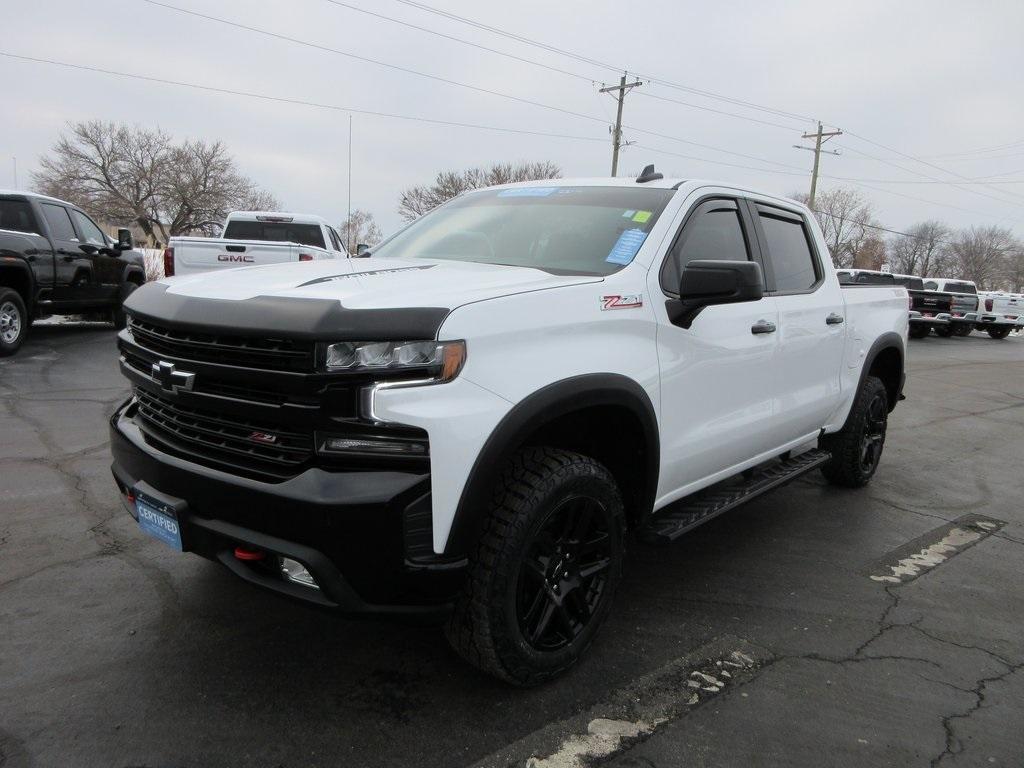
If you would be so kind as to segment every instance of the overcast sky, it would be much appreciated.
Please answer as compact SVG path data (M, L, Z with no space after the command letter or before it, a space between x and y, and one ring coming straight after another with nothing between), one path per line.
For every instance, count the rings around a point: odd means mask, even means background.
M882 223L897 230L931 217L956 225L1001 224L1024 236L1024 184L994 184L1024 178L1023 3L887 0L715 3L663 0L634 3L613 2L422 0L425 5L657 79L627 96L624 138L638 143L624 151L619 173L632 174L650 161L668 175L740 182L784 194L808 189L812 153L791 148L817 119L851 132L829 143L843 154L823 156L823 174L855 179ZM530 46L395 0L348 0L344 3L582 76L574 77L452 41L322 0L165 0L172 5L574 113L578 116L409 74L134 0L41 0L15 4L6 0L0 51L123 72L356 109L564 135L534 136L354 114L352 205L372 212L386 232L396 228L399 191L430 180L438 170L517 160L552 160L569 176L608 175L611 166L607 124L614 118L614 101L597 92L601 82L617 80L616 71ZM12 187L15 156L20 188L30 187L30 171L69 121L102 118L159 127L179 138L223 139L248 175L277 195L288 208L343 221L348 203L347 112L233 96L0 57L4 108L0 131L0 187ZM669 87L665 81L765 106L797 117L779 115ZM668 102L666 98L776 124L768 125ZM986 184L902 183L958 180L954 173ZM825 178L820 185L852 184Z

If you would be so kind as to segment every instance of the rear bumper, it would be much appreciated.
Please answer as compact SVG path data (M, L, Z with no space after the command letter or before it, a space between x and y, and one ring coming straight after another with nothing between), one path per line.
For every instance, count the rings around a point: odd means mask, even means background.
M909 314L909 321L911 325L934 327L943 327L950 325L950 315L945 313L941 313L931 316L924 315L917 311L911 311Z
M221 563L241 578L264 588L323 607L356 614L444 615L461 587L465 560L447 562L410 556L410 552L423 553L420 543L425 522L429 541L430 475L405 471L362 471L330 472L316 467L283 482L271 483L235 476L169 455L150 445L132 420L132 401L127 401L112 415L110 425L113 476L123 496L134 487L184 504L179 516L183 549ZM278 555L301 561L316 579L319 590L285 580L276 566ZM265 563L239 561L233 553L238 545L267 553Z
M1004 316L987 314L983 314L979 318L977 325L978 328L995 327L1004 327L1019 328L1024 327L1024 317L1019 317L1015 319L1011 319Z

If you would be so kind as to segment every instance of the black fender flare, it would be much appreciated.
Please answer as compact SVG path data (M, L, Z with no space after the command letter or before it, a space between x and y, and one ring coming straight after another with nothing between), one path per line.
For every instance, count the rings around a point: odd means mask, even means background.
M483 516L487 513L493 489L505 460L541 427L557 418L595 406L618 406L628 409L639 421L645 443L645 463L642 490L638 502L640 515L648 515L653 508L660 468L660 435L654 407L646 391L634 380L619 374L602 373L575 376L549 384L516 404L493 430L476 459L462 491L445 547L445 555L464 556L469 552L479 536Z
M890 413L894 408L901 396L905 380L905 373L906 351L903 338L897 333L892 330L883 334L873 342L866 355L858 378L857 391L862 387L878 355L886 349L895 349L899 355L899 376L895 391L891 395L889 406ZM847 414L847 422L849 419L851 414Z
M23 276L27 287L27 295L22 296L29 314L33 313L39 289L37 285L35 275L32 269L21 255L15 256L3 256L0 260L0 285L18 290L15 286L6 282L1 278L4 273L16 272Z
M146 281L146 277L145 270L141 267L137 265L130 265L125 270L123 275L122 284L131 282L141 287ZM137 283L131 278L135 275L142 279Z

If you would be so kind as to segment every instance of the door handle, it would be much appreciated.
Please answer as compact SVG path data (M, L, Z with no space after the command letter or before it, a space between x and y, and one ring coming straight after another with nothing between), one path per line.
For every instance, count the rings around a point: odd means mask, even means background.
M831 313L826 317L825 321L827 325L835 325L840 324L844 322L844 317L837 313Z
M759 334L765 334L774 333L776 330L776 325L770 321L760 320L751 326L751 333L756 335Z

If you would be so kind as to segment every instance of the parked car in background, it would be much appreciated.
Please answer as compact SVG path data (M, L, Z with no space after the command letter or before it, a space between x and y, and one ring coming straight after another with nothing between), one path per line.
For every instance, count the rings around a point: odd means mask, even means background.
M127 229L118 230L118 242L112 241L85 212L71 203L37 194L17 191L0 191L0 356L12 355L21 346L33 321L43 316L102 313L119 328L124 327L123 301L145 281L145 269L142 254L135 252L131 232Z
M1014 330L1024 328L1024 299L1021 295L1002 292L979 292L980 310L979 323L975 326L979 330L985 330L993 339L1004 339Z
M973 331L979 319L979 302L975 283L969 280L944 278L924 277L924 286L926 290L942 292L952 294L953 298L950 325L945 329L936 329L936 333L941 336L948 336L952 335L967 336Z
M727 184L664 179L649 166L638 179L540 181L468 192L432 211L375 248L371 260L288 264L239 271L230 281L209 273L151 284L131 299L129 327L119 336L121 370L134 390L110 420L114 477L128 511L144 531L170 546L218 561L244 580L320 607L355 613L445 615L450 642L470 663L516 686L537 684L565 672L585 652L608 615L622 575L626 532L663 544L747 500L817 468L835 485L857 488L870 482L882 456L888 415L902 397L908 321L907 291L895 285L840 286L814 214L792 200Z
M842 285L900 285L906 288L908 293L909 336L913 338L924 338L934 329L942 335L950 335L944 331L949 328L951 315L952 294L925 290L922 278L915 276L895 274L874 270L854 269L838 270L837 275Z
M238 211L228 214L221 237L172 237L164 253L164 272L166 277L233 268L340 258L347 258L348 254L338 232L325 220L315 215L277 212Z

